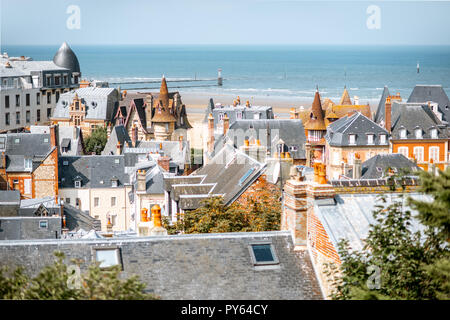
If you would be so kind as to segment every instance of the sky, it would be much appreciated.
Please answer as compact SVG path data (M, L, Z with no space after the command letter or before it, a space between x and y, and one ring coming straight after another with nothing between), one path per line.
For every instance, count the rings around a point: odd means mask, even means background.
M345 1L327 0L127 0L1 0L1 43L5 45L55 45L66 41L73 45L105 45L136 44L142 45L165 44L236 44L243 45L266 44L295 44L360 45L450 45L450 0L433 1L429 0L375 0L371 1L351 0Z

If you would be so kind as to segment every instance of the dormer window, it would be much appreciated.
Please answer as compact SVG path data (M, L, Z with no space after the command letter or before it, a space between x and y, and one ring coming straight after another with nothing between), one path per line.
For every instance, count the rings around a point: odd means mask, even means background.
M438 137L438 133L437 129L433 128L432 130L431 128L430 134L432 139L437 139Z
M118 187L118 179L115 177L113 177L111 181L112 188L113 187Z
M74 187L77 188L81 188L81 180L76 180L74 183Z
M374 144L374 135L372 134L368 134L367 137L367 143L371 145Z
M417 139L421 139L422 137L422 129L419 128L415 130L415 136Z
M356 138L355 134L350 134L349 137L349 144L351 145L356 144Z
M380 144L386 144L386 136L387 135L384 134L380 135Z
M400 130L400 138L405 139L406 139L407 135L406 129L404 128Z
M31 170L32 168L32 159L30 158L25 158L24 161L24 169L27 170Z

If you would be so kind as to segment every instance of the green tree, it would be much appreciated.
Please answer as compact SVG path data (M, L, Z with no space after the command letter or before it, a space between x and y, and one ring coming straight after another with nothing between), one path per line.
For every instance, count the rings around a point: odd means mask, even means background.
M92 131L91 135L84 140L84 149L86 153L90 154L94 152L96 155L100 155L103 150L104 149L107 142L107 129L104 127L97 127L96 129Z
M113 267L106 269L101 269L98 263L89 266L88 270L72 281L76 273L74 269L70 269L63 261L65 256L60 252L55 252L56 260L53 265L47 266L40 271L38 275L32 278L26 275L22 267L18 267L8 276L8 269L4 267L0 269L0 299L36 299L43 300L47 299L56 300L97 300L148 299L158 299L159 297L144 292L145 284L141 283L136 275L124 280L120 279L120 267ZM72 262L77 263L74 259Z
M406 200L402 194L388 206L386 202L386 195L380 197L381 202L373 213L376 223L371 225L363 250L359 251L351 249L347 241L340 241L338 248L341 260L340 267L328 264L328 272L335 290L331 297L335 299L449 299L449 272L450 268L449 259L448 238L446 238L446 227L448 222L438 210L446 210L448 220L449 197L444 196L449 193L450 171L440 173L437 177L427 173L421 173L421 186L419 191L433 196L434 201L428 202L413 200L409 196ZM418 218L425 227L424 231L411 232L411 226L414 222L411 212L404 204L418 211Z

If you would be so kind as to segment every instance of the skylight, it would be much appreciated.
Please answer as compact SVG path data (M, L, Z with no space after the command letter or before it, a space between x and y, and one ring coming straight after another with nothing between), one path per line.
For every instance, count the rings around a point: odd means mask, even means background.
M252 168L250 169L249 169L239 181L239 186L241 186L245 181L253 172L255 169L256 168Z
M275 252L271 243L253 243L255 244L251 244L250 253L251 253L252 261L254 265L269 265L278 264L279 262L275 254Z

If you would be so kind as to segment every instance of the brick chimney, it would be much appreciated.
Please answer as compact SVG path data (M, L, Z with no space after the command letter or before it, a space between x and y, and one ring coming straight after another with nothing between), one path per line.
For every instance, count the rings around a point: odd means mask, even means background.
M208 117L208 122L207 141L207 150L209 153L213 152L214 148L214 125L214 118L211 112Z
M138 129L136 125L134 124L133 123L132 132L132 142L134 149L137 145L138 137Z
M146 171L144 170L138 170L137 173L137 191L140 191L145 192L146 190Z
M169 172L170 168L170 160L171 158L167 156L162 156L158 158L157 162L160 167L164 170L168 172Z
M362 173L362 162L358 153L355 156L353 167L353 179L361 179Z
M55 147L57 144L57 134L56 129L57 131L57 125L54 125L50 126L50 137L51 147Z
M116 146L116 155L121 155L121 146L122 148L120 141L119 141Z
M168 234L166 229L162 226L161 211L161 210L160 206L156 204L151 209L151 214L153 226L150 230L150 235L153 236L157 236L166 235Z
M229 118L225 112L225 114L223 120L223 132L224 136L228 131L229 127Z
M392 107L391 98L389 97L387 97L385 103L385 128L390 134L391 130L391 113Z

